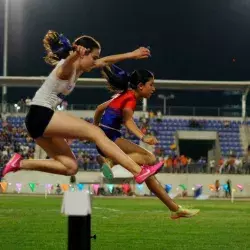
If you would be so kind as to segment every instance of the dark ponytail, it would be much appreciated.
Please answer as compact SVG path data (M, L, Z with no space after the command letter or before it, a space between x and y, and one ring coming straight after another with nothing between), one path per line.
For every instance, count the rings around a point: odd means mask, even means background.
M124 92L128 90L128 88L135 89L137 89L139 83L145 84L147 82L151 79L154 78L154 74L151 72L145 69L137 70L134 71L130 74L126 72L120 68L114 65L110 66L112 67L107 66L103 68L102 73L102 74L107 80L108 84L108 88L113 92Z
M107 81L108 83L108 89L112 91L113 92L125 92L129 87L129 83L130 79L129 74L120 68L114 65L110 66L105 66L102 70L102 74Z

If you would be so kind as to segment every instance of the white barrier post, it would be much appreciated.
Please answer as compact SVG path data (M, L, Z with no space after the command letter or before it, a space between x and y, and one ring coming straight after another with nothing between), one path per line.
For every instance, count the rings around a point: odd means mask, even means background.
M91 237L91 205L90 194L86 191L78 191L74 192L66 191L64 194L61 212L68 216L68 250L91 250L91 238L95 238L97 236Z

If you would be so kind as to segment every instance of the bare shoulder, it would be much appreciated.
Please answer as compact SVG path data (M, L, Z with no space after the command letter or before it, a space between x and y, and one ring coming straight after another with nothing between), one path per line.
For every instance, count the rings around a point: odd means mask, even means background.
M74 64L72 64L70 65L64 62L65 63L63 63L57 67L56 71L56 75L58 79L65 80L69 80L72 76L75 70L75 68Z

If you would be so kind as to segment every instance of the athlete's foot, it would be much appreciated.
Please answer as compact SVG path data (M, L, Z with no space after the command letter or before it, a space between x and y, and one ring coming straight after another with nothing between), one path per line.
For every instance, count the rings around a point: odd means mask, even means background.
M198 214L201 211L198 209L186 209L180 206L179 205L179 209L175 212L172 212L171 217L171 219L186 218L190 218Z
M105 159L105 161L102 165L101 170L105 178L106 178L110 180L114 178L114 177L111 167L112 169L113 165L112 162L107 159Z
M147 178L157 173L162 167L164 162L160 162L152 166L143 166L141 172L136 176L135 177L135 181L139 184L143 183Z
M157 174L161 169L162 165L163 167L164 162L162 161L161 161L156 164L151 166L149 165L145 165L142 167L149 168L150 168L153 174Z
M7 173L11 172L15 172L19 170L20 170L20 161L22 160L22 156L20 154L16 153L15 153L9 161L4 167L1 174L1 177L4 177Z

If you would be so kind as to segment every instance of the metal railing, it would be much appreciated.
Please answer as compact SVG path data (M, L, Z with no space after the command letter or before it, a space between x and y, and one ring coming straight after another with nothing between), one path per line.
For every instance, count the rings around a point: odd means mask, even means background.
M242 112L242 108L230 108L208 107L203 107L181 106L168 106L166 110L166 114L164 115L171 116L204 116L225 117L241 117ZM69 105L68 109L73 110L94 110L97 106L99 104L86 104L88 105L80 104L71 104L73 105ZM163 115L164 113L163 106L148 105L148 111L152 111L154 112L161 111ZM136 109L136 111L142 111L142 105L138 105ZM246 112L250 114L250 107L249 107Z
M208 107L204 107L182 106L169 106L166 110L166 114L164 115L171 116L203 116L226 117L241 117L242 112L242 108L230 108ZM67 106L67 110L95 110L98 105L99 104L70 104ZM11 104L7 103L6 106L6 112L11 113L23 113L27 112L28 108L25 104L23 105L19 105L19 109L14 105L16 104ZM148 111L152 111L154 112L161 111L163 115L164 113L163 106L148 105ZM138 105L136 109L136 111L142 111L142 106ZM247 115L249 114L250 116L250 107L248 108L247 109ZM2 112L2 108L0 105L0 112Z

